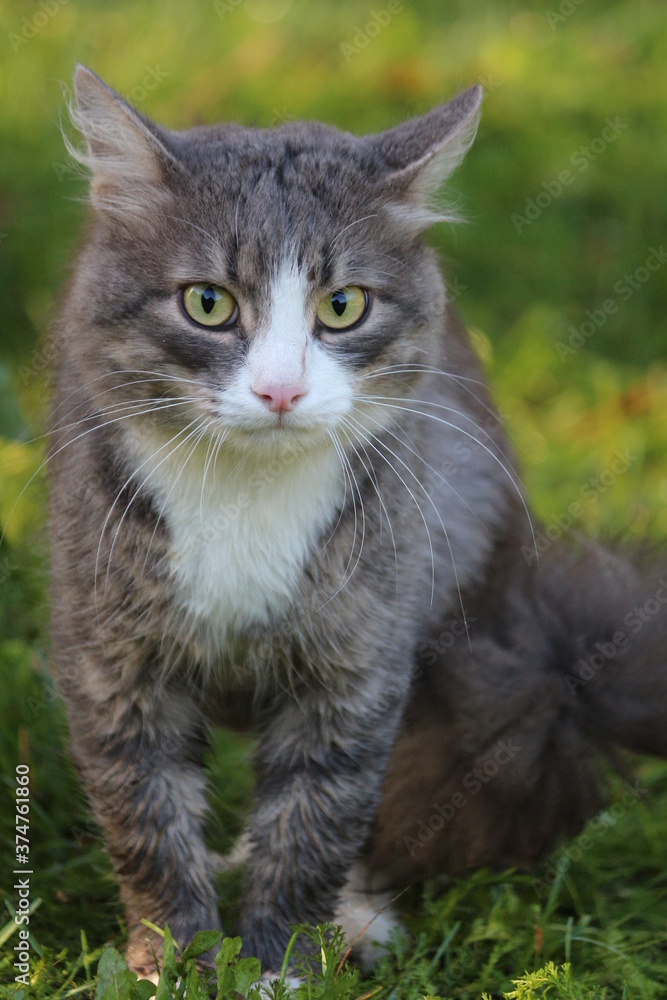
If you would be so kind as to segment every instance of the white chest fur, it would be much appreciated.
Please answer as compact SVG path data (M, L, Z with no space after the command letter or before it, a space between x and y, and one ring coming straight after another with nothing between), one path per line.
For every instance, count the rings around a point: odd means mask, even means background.
M214 465L203 448L183 465L183 456L178 449L170 459L162 460L167 448L145 464L138 476L151 475L145 487L151 490L171 534L170 560L179 605L220 639L251 624L266 622L274 615L285 611L295 594L304 562L335 513L343 494L343 477L337 454L330 448L272 458L220 453ZM142 463L155 449L155 443L136 439L134 444Z

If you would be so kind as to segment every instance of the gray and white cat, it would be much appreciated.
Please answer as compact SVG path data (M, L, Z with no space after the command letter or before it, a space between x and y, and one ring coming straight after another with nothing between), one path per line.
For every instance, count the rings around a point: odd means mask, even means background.
M421 241L422 232L444 217L433 198L473 140L481 102L480 88L384 133L359 138L319 123L289 124L270 130L224 125L174 133L143 118L88 69L76 69L73 120L85 137L86 150L70 150L91 172L92 219L56 326L60 349L52 425L53 660L69 715L72 751L120 883L130 934L127 959L137 972L154 974L153 945L140 918L168 925L179 943L219 923L213 884L215 861L204 846L205 777L199 761L210 721L257 726L256 795L247 830L247 871L240 929L245 947L268 971L279 968L294 922L341 919L353 938L383 901L366 889L402 885L435 871L463 872L477 865L526 865L548 851L559 835L574 833L596 807L600 751L611 740L647 753L667 751L664 672L667 614L649 616L636 633L623 620L664 585L594 545L551 549L538 566L529 518L510 450L463 329L450 309L434 252ZM592 680L577 685L578 661L614 646ZM394 923L388 911L365 935L380 938Z

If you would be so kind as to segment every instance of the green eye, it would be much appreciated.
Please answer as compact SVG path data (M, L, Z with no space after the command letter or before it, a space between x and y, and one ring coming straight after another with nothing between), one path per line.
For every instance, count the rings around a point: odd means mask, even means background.
M320 304L317 312L317 316L321 324L330 330L341 330L350 327L358 322L364 315L368 309L369 299L368 293L359 286L349 286L335 291L324 298Z
M198 324L209 327L218 327L229 324L236 319L238 308L236 301L228 291L220 286L203 283L194 283L183 289L183 306L188 315Z

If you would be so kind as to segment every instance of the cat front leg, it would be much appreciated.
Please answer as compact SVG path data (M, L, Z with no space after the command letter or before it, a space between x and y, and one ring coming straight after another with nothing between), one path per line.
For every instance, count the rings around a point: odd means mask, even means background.
M258 779L255 808L248 827L251 846L240 928L245 952L260 957L263 969L280 969L293 924L304 922L319 923L333 920L342 887L367 838L370 825L378 804L382 779L401 714L405 693L405 679L385 684L376 674L372 683L359 681L353 696L338 701L329 695L308 695L298 701L286 697L279 712L261 735L255 762Z
M143 917L162 927L167 923L176 942L184 948L198 930L219 928L212 874L213 867L201 833L206 810L205 777L200 761L204 733L196 713L189 708L186 693L150 697L144 692L139 709L136 698L133 706L125 696L99 703L79 691L67 693L74 758L119 881L129 933L127 960L132 971L154 979L156 967L153 951L161 958L161 937L149 931L141 921Z

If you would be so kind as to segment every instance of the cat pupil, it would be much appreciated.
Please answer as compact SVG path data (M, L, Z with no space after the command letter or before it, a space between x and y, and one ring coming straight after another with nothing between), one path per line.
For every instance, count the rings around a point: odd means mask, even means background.
M331 299L332 307L337 316L341 316L345 310L347 303L347 298L344 292L339 291L332 294Z
M209 287L202 293L201 301L203 310L207 315L211 313L216 301L216 295L213 289Z

